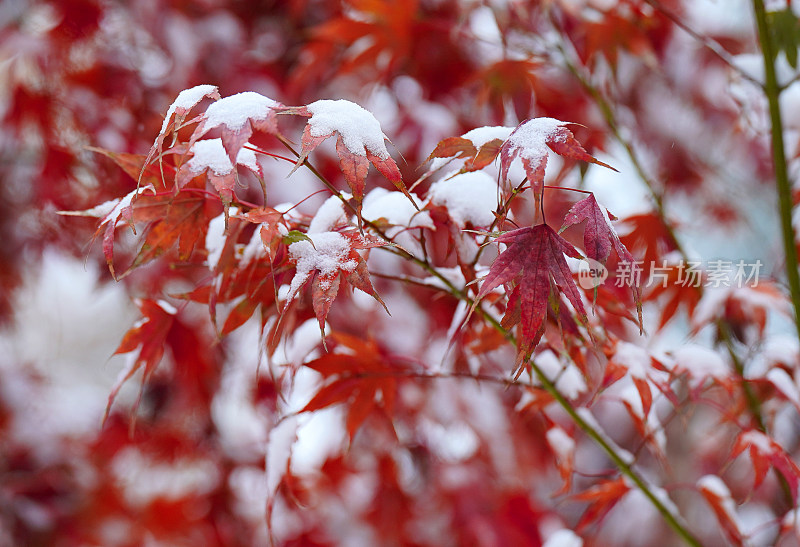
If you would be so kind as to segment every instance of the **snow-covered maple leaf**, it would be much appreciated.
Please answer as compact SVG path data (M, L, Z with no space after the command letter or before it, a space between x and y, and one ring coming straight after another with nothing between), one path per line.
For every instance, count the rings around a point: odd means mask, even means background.
M580 259L580 253L546 224L540 224L535 226L517 229L501 235L494 241L507 244L508 248L495 259L476 298L476 303L500 285L514 285L510 291L503 324L507 328L520 322L520 336L518 342L518 365L537 345L543 335L551 289L554 285L566 297L585 322L586 316L581 297L565 259L565 255Z
M455 159L463 159L464 163L459 172L464 173L482 169L494 161L498 155L504 143L516 128L503 126L485 126L472 129L459 137L449 137L439 142L434 150L425 161L431 161L430 169L421 177L423 179Z
M390 155L385 144L386 137L382 131L380 124L373 114L357 104L346 100L318 100L306 106L278 108L278 112L305 116L309 118L301 139L301 150L294 170L302 165L310 153L326 139L338 133L336 150L340 160L340 167L356 201L359 216L365 188L365 184L370 162L398 189L402 192L414 203L403 182L401 174L397 165Z
M500 150L501 166L501 181L507 181L508 171L513 161L519 156L535 197L536 210L539 210L543 191L545 171L547 163L549 150L568 158L592 163L603 166L616 171L614 168L596 159L586 152L567 127L572 122L565 122L553 118L544 117L530 119L523 122L513 131Z
M706 475L697 480L697 486L698 490L710 505L713 510L722 529L730 540L736 545L743 545L742 525L736 510L736 504L727 485L717 475Z
M294 299L302 287L310 280L312 285L312 304L321 329L324 333L324 325L327 315L339 289L342 278L356 288L372 296L386 308L371 283L365 259L357 251L387 245L384 241L372 236L351 232L327 232L307 234L307 238L293 243L289 247L290 260L295 263L296 272L290 284L287 305Z
M140 182L144 171L157 155L162 153L164 140L169 133L170 128L173 132L182 125L189 111L205 98L220 99L217 86L207 84L203 84L187 89L181 91L173 102L169 107L163 121L161 129L142 167L142 172L139 177Z
M71 216L83 216L100 218L101 220L94 235L95 239L102 231L103 235L102 246L104 255L112 277L116 278L113 260L113 250L115 228L122 223L127 223L135 233L133 214L133 202L140 195L147 191L155 194L155 189L151 184L136 189L122 197L105 202L90 209L79 211L59 211L59 214Z
M192 155L191 159L180 167L176 179L177 188L181 188L187 184L189 180L204 173L217 191L226 207L234 198L234 188L237 180L236 171L224 147L222 140L218 138L196 141L189 150ZM247 148L242 148L238 151L235 164L244 166L259 177L263 179L263 171L253 151Z
M276 111L282 104L256 92L248 91L223 98L213 103L207 108L194 132L190 138L190 145L214 128L220 127L221 143L227 154L230 161L234 162L239 152L251 137L254 131L260 131L274 135L278 134Z

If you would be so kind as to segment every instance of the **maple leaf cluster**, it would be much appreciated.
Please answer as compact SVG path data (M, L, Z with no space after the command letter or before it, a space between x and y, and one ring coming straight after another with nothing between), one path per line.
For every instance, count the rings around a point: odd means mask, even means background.
M3 77L0 81L0 261L0 418L4 440L0 544L411 545L777 544L797 542L798 443L794 432L800 405L800 353L794 330L796 311L781 269L794 258L771 244L774 202L763 70L752 28L724 23L697 2L636 0L534 3L415 1L137 3L72 0L12 5L0 30ZM769 6L766 15L782 106L796 100L797 18L790 8ZM798 121L784 112L788 173L796 173Z

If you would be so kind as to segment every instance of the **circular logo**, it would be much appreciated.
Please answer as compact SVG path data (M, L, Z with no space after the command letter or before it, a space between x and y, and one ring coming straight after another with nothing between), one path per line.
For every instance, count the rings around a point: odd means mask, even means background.
M608 271L603 264L590 258L584 258L580 263L578 269L578 284L586 290L595 288L604 282L608 276Z

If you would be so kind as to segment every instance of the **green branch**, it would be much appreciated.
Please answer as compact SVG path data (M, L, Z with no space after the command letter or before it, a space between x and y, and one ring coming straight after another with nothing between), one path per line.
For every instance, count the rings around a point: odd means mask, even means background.
M776 56L770 36L770 32L763 0L752 0L758 32L758 36L764 63L765 86L764 91L768 102L771 127L771 142L776 186L778 195L780 220L785 256L787 279L794 311L796 329L800 340L800 276L798 272L798 261L794 230L792 224L792 195L784 149L783 129L779 99L780 91L774 63Z

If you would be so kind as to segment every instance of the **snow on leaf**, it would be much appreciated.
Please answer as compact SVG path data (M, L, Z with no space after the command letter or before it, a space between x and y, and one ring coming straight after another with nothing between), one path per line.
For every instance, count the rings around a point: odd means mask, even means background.
M332 231L336 228L346 226L349 221L348 215L345 211L343 201L337 196L330 196L318 209L309 224L307 232L310 234Z
M177 188L183 188L190 180L205 172L208 179L220 195L223 202L226 206L233 200L235 187L237 180L233 164L225 150L222 139L218 138L197 141L193 143L190 149L191 159L180 167L177 177ZM251 149L241 148L238 152L236 158L237 165L242 165L254 172L257 176L262 177L263 173L254 153Z
M544 117L530 119L523 122L513 131L500 150L501 166L501 180L506 183L509 168L514 160L519 157L532 188L538 211L543 191L544 179L549 150L568 158L597 164L616 171L613 167L597 160L586 152L578 142L570 130L565 127L571 123L551 118Z
M792 496L795 501L798 493L797 489L800 482L800 468L791 457L777 442L758 430L749 430L743 432L738 436L730 455L731 460L735 458L748 448L754 472L754 487L757 488L765 478L770 466L781 473L789 485Z
M502 324L508 328L516 322L520 322L520 335L518 341L518 365L535 347L543 335L552 286L563 293L583 320L586 321L586 313L578 290L564 256L580 258L578 251L545 223L532 227L522 228L508 232L495 239L498 243L506 243L509 247L496 258L482 284L473 307L484 297L500 285L513 285L509 294L509 301Z
M706 475L697 480L697 488L712 508L723 530L730 540L736 545L743 545L743 540L741 526L736 510L736 505L726 484L718 477L714 475Z
M582 538L576 534L571 530L563 528L552 533L548 536L546 541L543 545L543 547L583 547L584 544Z
M365 260L358 251L385 245L384 241L368 235L363 235L352 232L323 232L308 235L309 240L298 241L289 245L290 260L295 263L296 272L290 284L287 300L287 307L310 278L312 286L312 304L321 329L324 333L324 323L331 306L338 292L340 281L343 277L351 285L374 297L386 308L383 302L375 291L370 281Z
M103 252L112 277L116 278L113 260L113 246L115 229L122 222L127 223L135 233L135 228L133 222L133 209L132 205L135 198L147 191L156 193L152 184L136 189L122 197L111 200L84 211L59 211L59 214L73 216L84 216L102 218L93 237L96 238L103 230Z
M694 392L700 390L707 379L712 379L724 387L729 388L734 380L730 368L717 352L698 344L686 344L674 351L674 361L671 365L672 372L676 374L686 373L689 378L689 387Z
M769 370L765 376L765 379L775 386L777 390L799 410L800 410L800 392L797 385L794 380L784 368L776 367Z
M447 176L432 185L428 193L432 203L446 208L451 219L460 227L465 227L467 223L477 226L485 227L491 225L495 219L492 206L497 200L497 184L492 177L483 172L478 171Z
M223 98L210 105L206 110L201 121L190 138L190 144L194 143L209 131L217 127L221 127L221 142L231 162L235 159L242 148L256 130L275 135L278 134L276 110L283 105L267 97L252 91L248 91Z
M298 440L299 418L295 414L285 418L270 430L266 450L265 464L267 480L267 498L266 517L268 531L272 540L273 528L273 512L280 486L291 477L291 466L294 446Z
M417 205L419 199L412 193L413 202L410 202L401 192L389 191L383 188L373 188L364 199L362 214L363 218L373 222L382 220L391 225L403 228L424 228L434 229L435 227L428 211L420 211Z
M217 87L209 84L200 85L181 91L168 109L160 131L142 167L141 173L137 176L140 183L144 171L156 156L162 154L163 143L167 135L173 115L175 115L172 127L177 128L182 124L188 112L204 98L220 99Z
M173 114L175 114L175 126L179 126L182 122L189 110L198 104L202 99L207 97L219 99L218 89L215 85L203 84L187 89L181 91L168 109L163 122L159 136L163 138L169 125Z
M589 525L602 519L631 488L626 480L621 476L612 480L604 480L584 491L573 496L573 499L590 502L577 525L575 530L579 532Z
M384 142L386 138L377 119L368 111L359 105L349 100L319 100L303 107L286 107L277 110L282 113L302 115L310 118L301 137L301 151L295 166L295 171L304 162L310 153L325 140L338 133L336 148L342 171L357 203L358 213L360 218L360 205L364 195L365 183L370 163L414 203L403 182L398 166L391 157Z
M571 487L572 477L574 466L576 443L574 439L561 427L555 425L546 432L546 440L555 458L559 472L564 483L561 489L552 495L559 495L568 492Z

